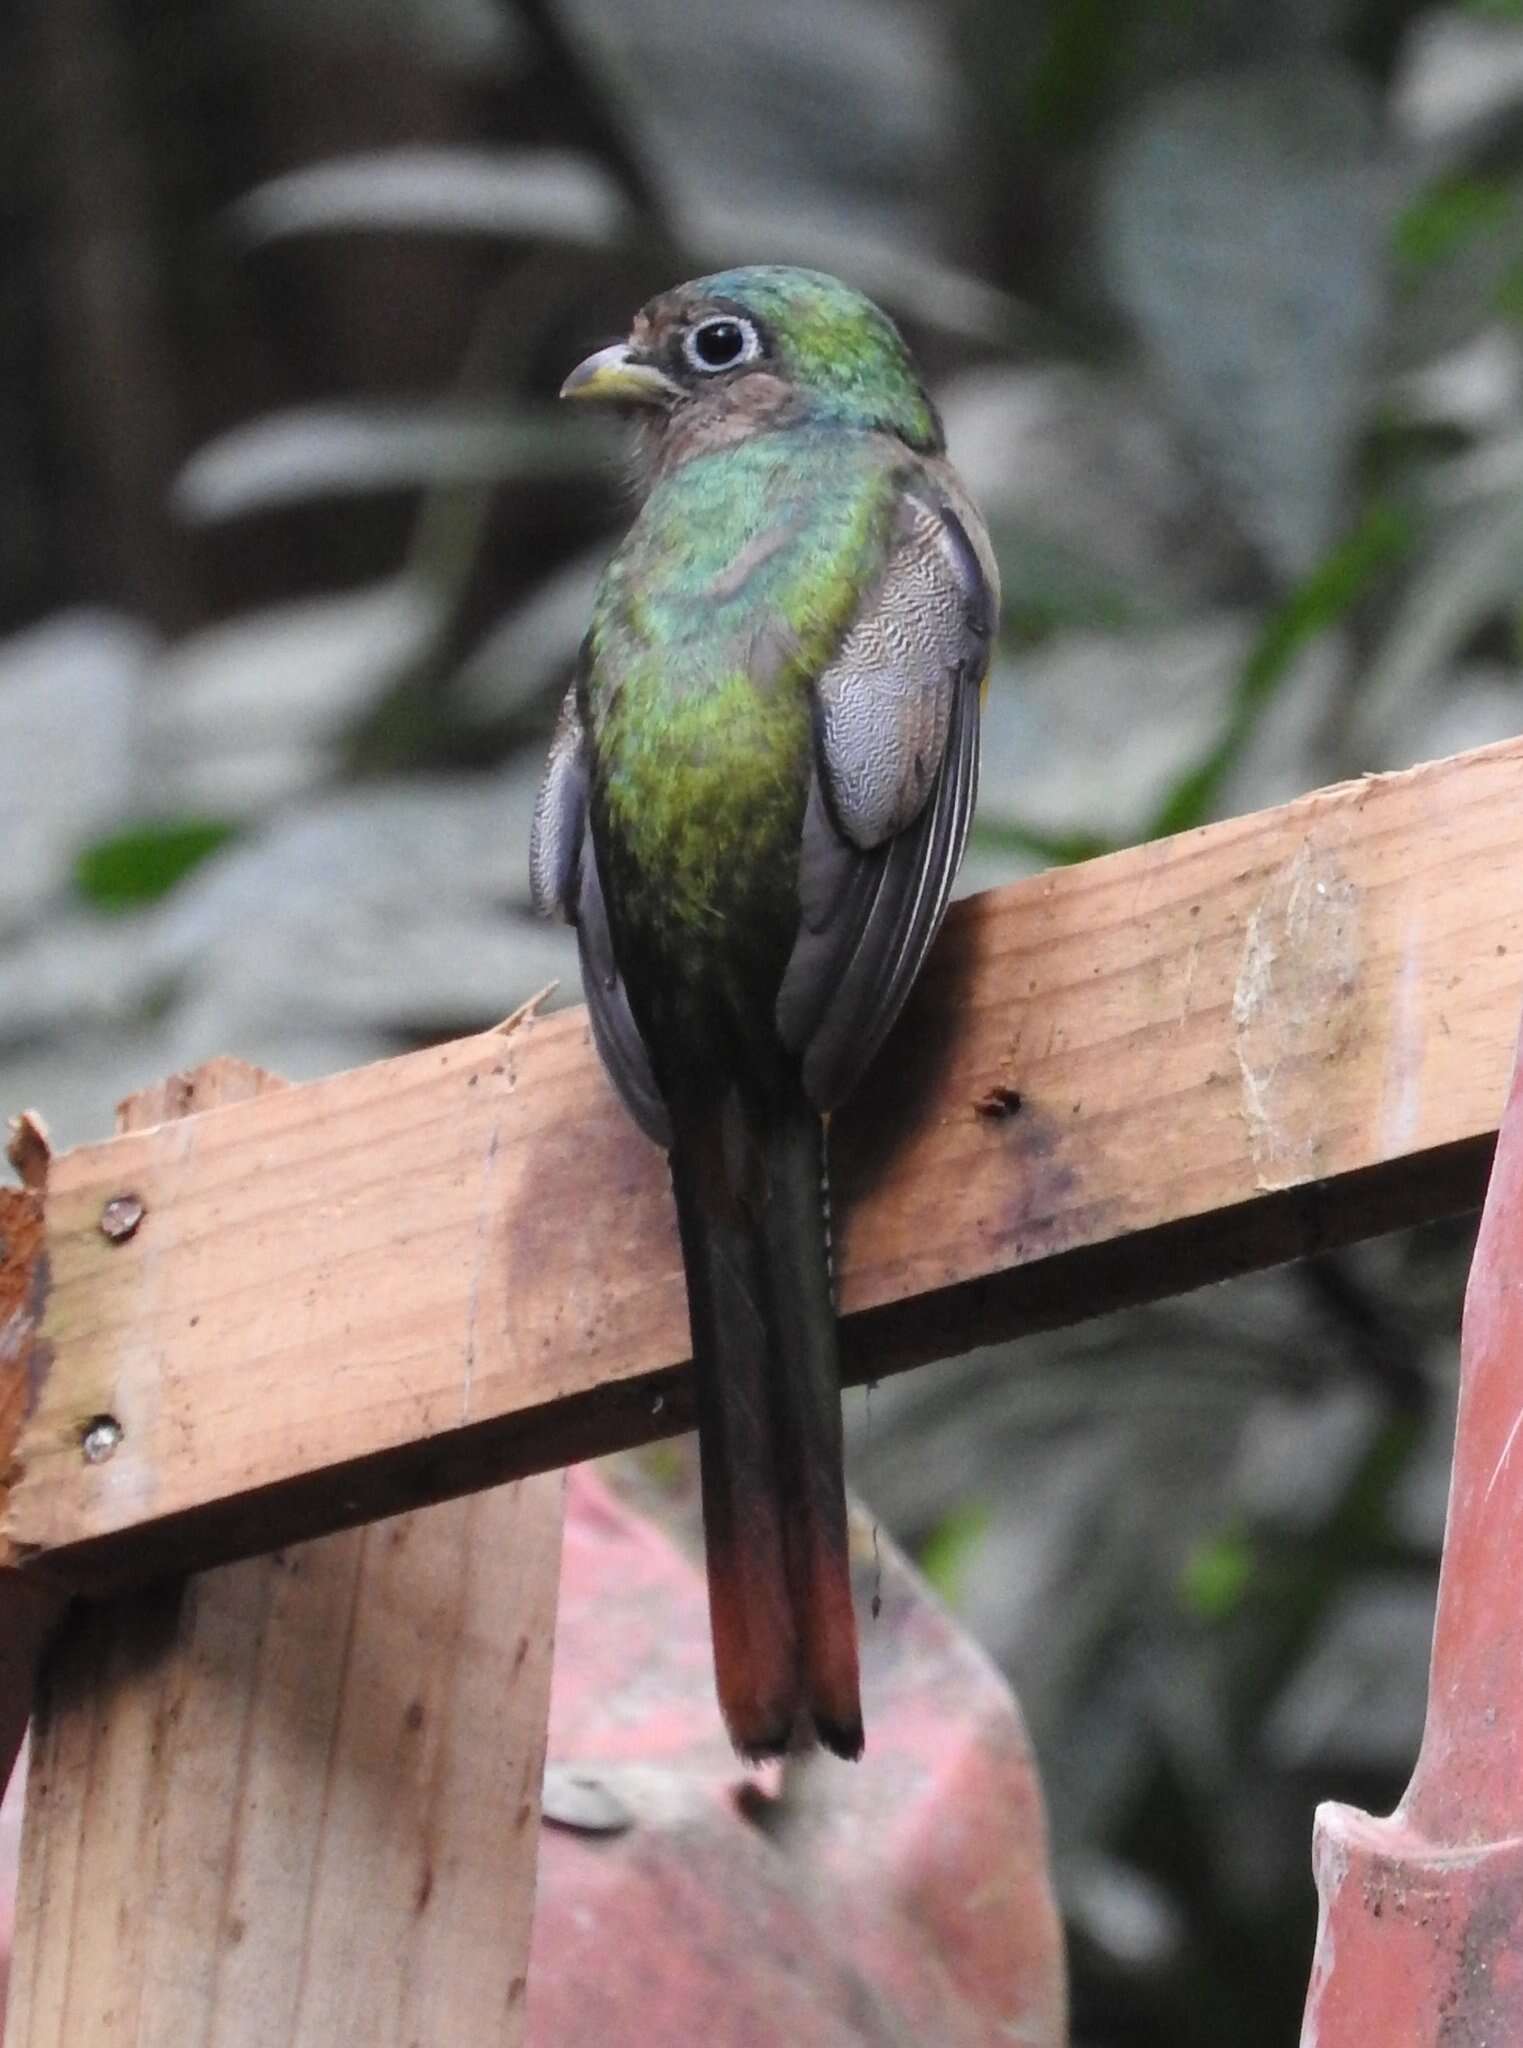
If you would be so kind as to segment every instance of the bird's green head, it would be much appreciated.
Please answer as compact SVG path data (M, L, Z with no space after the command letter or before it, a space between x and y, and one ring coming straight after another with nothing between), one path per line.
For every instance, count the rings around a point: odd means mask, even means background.
M920 453L942 451L942 425L895 323L865 296L829 275L791 267L757 265L720 272L674 288L653 300L637 315L628 340L597 352L570 374L561 396L639 408L661 443L678 443L686 454L801 418L822 418L893 433Z

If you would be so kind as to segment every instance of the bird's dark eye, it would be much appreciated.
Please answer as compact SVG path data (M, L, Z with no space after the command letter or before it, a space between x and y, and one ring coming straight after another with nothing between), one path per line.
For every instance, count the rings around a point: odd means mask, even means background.
M760 353L759 335L752 323L739 317L723 315L709 318L696 325L684 336L684 354L693 368L707 374L720 372L752 359Z

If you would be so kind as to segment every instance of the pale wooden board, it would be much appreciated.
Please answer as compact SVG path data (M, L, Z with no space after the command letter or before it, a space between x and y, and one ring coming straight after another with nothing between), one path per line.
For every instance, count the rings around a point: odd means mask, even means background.
M14 1443L32 1393L34 1321L43 1291L43 1271L38 1254L43 1232L43 1197L37 1188L0 1188L0 1446ZM5 1788L25 1733L35 1672L40 1654L64 1607L63 1597L56 1587L0 1570L0 1792Z
M73 1612L46 1666L31 1762L7 2048L265 2048L328 2048L336 2040L405 2048L424 2042L521 2041L561 1528L561 1481L549 1475ZM221 1061L158 1095L163 1110L279 1084Z
M863 1377L1476 1204L1483 1189L1523 993L1523 743L1512 742L1398 775L1375 778L989 894L956 909L903 1024L836 1131L838 1237L849 1366ZM543 1018L56 1158L48 1192L51 1363L20 1447L5 1532L24 1557L82 1584L258 1549L685 1425L686 1311L663 1161L618 1111L576 1012ZM110 1245L97 1229L103 1201L122 1191L142 1196L148 1216L130 1243ZM108 1464L85 1464L80 1430L98 1412L119 1416L126 1438ZM1000 1116L999 1089L1019 1092L1019 1110Z
M388 2048L489 2039L510 2048L522 2035L553 1625L562 1479L547 1475L198 1576L188 1584L76 1607L46 1668L31 1756L6 2048L267 2048L325 2048L348 2040Z

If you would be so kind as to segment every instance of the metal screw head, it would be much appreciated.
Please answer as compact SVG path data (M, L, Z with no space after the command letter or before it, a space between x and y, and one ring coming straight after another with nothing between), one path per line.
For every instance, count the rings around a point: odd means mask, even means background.
M135 1234L145 1215L145 1207L140 1197L131 1193L123 1193L107 1200L101 1212L99 1227L103 1235L113 1243L124 1242Z
M123 1440L124 1432L118 1420L111 1415L99 1415L91 1419L82 1432L81 1441L82 1454L87 1463L98 1464L108 1460Z

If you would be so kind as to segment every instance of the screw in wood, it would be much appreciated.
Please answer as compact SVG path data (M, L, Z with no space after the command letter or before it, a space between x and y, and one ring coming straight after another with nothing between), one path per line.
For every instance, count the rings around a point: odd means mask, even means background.
M108 1460L123 1440L124 1432L120 1423L114 1416L104 1414L93 1417L81 1433L82 1454L87 1463L98 1464Z
M140 1197L131 1193L123 1193L107 1200L101 1212L99 1227L103 1235L113 1243L125 1242L135 1234L145 1215L145 1206Z

